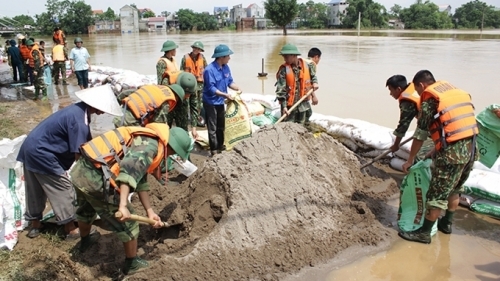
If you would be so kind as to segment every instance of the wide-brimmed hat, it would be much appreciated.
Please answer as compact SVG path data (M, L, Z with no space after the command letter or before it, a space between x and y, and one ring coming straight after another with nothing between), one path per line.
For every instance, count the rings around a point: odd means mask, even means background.
M76 92L75 95L85 103L90 106L103 112L116 116L122 116L123 114L122 110L110 85L106 84L104 85L98 86L81 90Z
M191 139L188 134L184 129L178 127L174 127L170 129L170 134L168 143L169 145L175 152L178 155L184 160L186 160L190 151L191 145Z
M227 45L221 44L217 46L216 47L214 50L214 55L213 53L212 58L217 58L227 56L233 54L233 51L229 49L229 48Z
M178 45L174 42L170 40L168 40L164 42L162 46L161 52L165 52L179 48L178 47Z

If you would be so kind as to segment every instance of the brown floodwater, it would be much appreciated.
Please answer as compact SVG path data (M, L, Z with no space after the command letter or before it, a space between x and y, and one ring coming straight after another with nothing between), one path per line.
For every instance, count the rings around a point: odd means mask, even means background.
M323 53L318 69L319 89L319 105L313 107L315 112L346 118L360 119L392 128L398 123L398 104L390 97L385 85L386 79L395 74L404 74L410 81L416 72L422 69L429 69L438 80L446 80L471 93L477 113L490 104L500 102L500 79L498 73L500 62L500 31L433 31L419 32L397 31L362 31L358 38L357 32L339 30L317 31L290 31L288 36L283 36L279 30L241 32L153 33L81 36L91 55L91 64L133 70L144 75L155 75L155 63L161 55L161 45L166 39L175 41L179 46L176 57L179 63L182 56L191 50L190 45L200 39L205 45L205 55L209 61L216 44L227 44L234 52L229 63L235 82L246 92L273 95L276 71L283 60L278 54L284 43L295 43L305 57L310 47L318 47ZM344 256L317 267L303 270L288 280L316 280L320 281L351 280L500 280L500 234L498 221L462 210L456 216L456 226L452 235L437 234L429 246L398 240L383 252L377 251L365 255L363 249L353 249ZM50 86L51 103L40 103L44 107L56 111L78 100L73 94L77 87ZM93 130L99 132L112 128L111 117L103 115L95 118ZM264 79L257 78L263 57L265 61L264 70L269 75ZM51 38L35 38L49 42L46 51L50 51ZM75 36L68 36L69 47L73 46L72 42ZM354 256L357 261L352 263Z

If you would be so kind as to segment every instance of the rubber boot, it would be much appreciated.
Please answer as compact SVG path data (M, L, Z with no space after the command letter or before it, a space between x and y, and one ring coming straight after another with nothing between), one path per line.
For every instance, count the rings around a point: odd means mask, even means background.
M133 258L126 258L125 260L125 264L122 270L125 275L132 274L142 270L148 267L149 267L149 263L145 260L137 256Z
M34 99L37 100L39 99L40 91L40 89L36 88L35 89L35 94L33 95L35 95Z
M47 94L47 90L48 89L44 88L41 93L42 93L42 97L43 95L42 100L44 101L48 99Z
M438 230L446 234L451 234L452 232L452 223L448 221L449 220L444 217L440 218L438 221L437 227L438 225Z

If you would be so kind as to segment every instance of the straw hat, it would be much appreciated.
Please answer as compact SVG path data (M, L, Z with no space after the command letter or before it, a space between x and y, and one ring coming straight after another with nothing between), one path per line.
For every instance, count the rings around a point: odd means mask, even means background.
M89 88L82 90L76 92L75 95L85 103L90 106L95 108L103 112L116 116L122 116L123 114L121 107L118 103L115 95L109 84L105 84L100 86Z

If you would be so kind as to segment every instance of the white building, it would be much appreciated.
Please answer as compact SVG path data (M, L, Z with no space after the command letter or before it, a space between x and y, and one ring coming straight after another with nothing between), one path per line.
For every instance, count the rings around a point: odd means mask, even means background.
M139 17L138 10L131 6L127 5L124 5L120 10L121 32L122 33L138 33L139 31Z
M242 4L237 5L233 7L230 11L230 22L234 24L235 23L241 21L241 19L248 18L264 19L265 17L265 9L254 3L247 6L249 7L243 8Z
M342 17L346 15L346 8L347 8L349 4L344 0L333 0L327 4L328 6L328 15L329 19L328 24L330 26L339 26L343 23L341 21Z
M250 4L246 9L247 15L247 17L264 18L265 14L265 10L264 8L257 5L258 4L252 3L254 4Z

